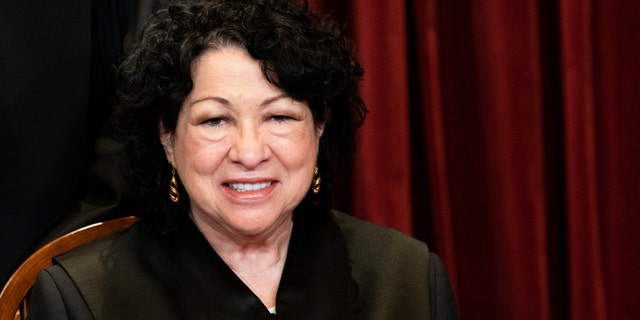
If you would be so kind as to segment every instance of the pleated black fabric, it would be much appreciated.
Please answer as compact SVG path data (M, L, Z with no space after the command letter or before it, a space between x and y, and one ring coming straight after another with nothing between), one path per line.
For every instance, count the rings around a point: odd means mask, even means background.
M57 277L68 276L79 292L95 319L274 319L407 319L455 319L455 305L446 276L438 260L431 257L425 244L392 230L370 224L338 212L296 217L286 262L276 300L277 315L272 315L256 296L233 272L215 252L190 219L185 219L173 234L159 235L150 231L141 222L127 230L92 243L58 257L54 268L63 268L65 272ZM430 307L430 300L452 303L437 311ZM47 309L46 302L32 301L31 308ZM61 300L74 299L60 292L49 292L53 296L62 295ZM436 283L441 287L429 292ZM52 291L60 291L50 286Z

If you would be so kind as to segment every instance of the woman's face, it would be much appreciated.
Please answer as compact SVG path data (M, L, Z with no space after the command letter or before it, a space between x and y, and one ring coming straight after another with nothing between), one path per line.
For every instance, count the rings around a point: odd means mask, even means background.
M220 49L207 51L193 64L193 89L183 102L174 133L160 133L168 161L172 162L190 198L192 217L201 228L202 222L217 232L245 236L252 236L270 232L290 222L293 209L301 202L310 187L323 127L315 125L311 111L306 103L294 100L284 92L268 82L262 74L259 63L251 58L245 50L233 47L225 47Z

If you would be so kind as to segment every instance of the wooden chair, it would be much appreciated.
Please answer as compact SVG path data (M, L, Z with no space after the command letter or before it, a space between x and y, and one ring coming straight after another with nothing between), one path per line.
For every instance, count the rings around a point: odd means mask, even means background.
M65 235L50 242L38 250L22 263L17 270L13 273L0 294L0 320L6 320L23 319L27 317L28 294L39 272L52 265L52 258L56 256L97 238L122 230L132 225L138 218L130 216L118 219L98 223L76 230Z

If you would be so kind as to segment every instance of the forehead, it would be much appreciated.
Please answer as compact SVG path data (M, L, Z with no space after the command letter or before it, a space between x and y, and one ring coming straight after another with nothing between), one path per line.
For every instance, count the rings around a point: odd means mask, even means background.
M245 49L233 46L227 46L218 48L210 49L205 51L196 59L192 65L192 77L195 79L204 73L217 75L236 74L243 72L248 73L253 73L257 70L260 70L260 66L259 62L251 57Z

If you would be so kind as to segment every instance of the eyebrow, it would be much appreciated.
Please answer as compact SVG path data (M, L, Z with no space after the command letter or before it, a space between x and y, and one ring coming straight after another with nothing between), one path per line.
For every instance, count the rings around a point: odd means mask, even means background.
M280 93L282 94L269 98L265 99L260 105L263 106L265 106L270 104L281 99L291 98L290 97L290 96L284 93Z
M231 105L230 101L224 98L215 96L205 96L203 97L198 99L191 102L190 102L188 106L190 107L198 103L208 100L212 100L217 102L223 105ZM281 99L291 98L286 93L282 93L276 96L264 99L260 104L260 106L266 106L272 103Z

